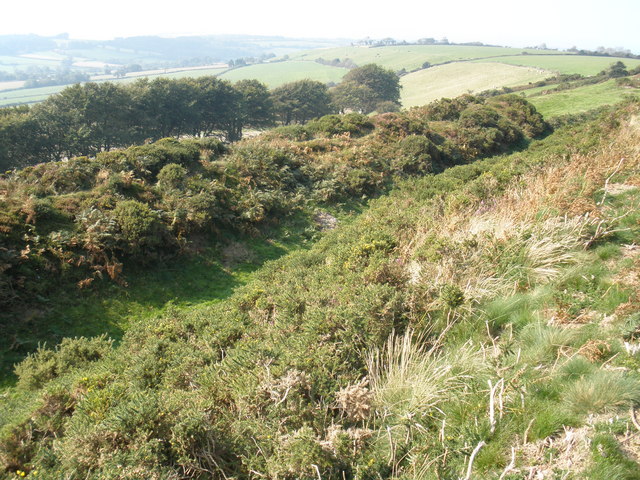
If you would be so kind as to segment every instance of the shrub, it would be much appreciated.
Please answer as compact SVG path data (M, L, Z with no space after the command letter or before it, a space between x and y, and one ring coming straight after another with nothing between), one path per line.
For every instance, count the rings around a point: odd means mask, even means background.
M126 249L136 252L143 248L154 248L163 245L164 229L164 225L161 223L159 215L150 208L147 204L134 200L126 200L118 203L112 213L113 217L116 221L124 238L128 245Z
M103 335L95 338L64 338L55 351L41 347L15 367L15 371L18 377L18 387L29 390L38 388L48 381L74 369L103 358L111 351L112 340Z
M465 298L464 293L457 285L448 285L443 285L440 295L442 302L449 308L456 308L460 306L465 302Z
M157 176L157 184L164 189L177 189L184 185L185 179L188 171L182 166L174 163L170 163L161 168Z
M392 164L394 170L402 173L414 175L424 175L433 171L433 159L432 154L437 152L437 148L426 136L410 135L400 141L398 155L393 159Z
M488 101L488 104L493 106L506 115L509 120L517 125L524 131L526 135L533 138L542 135L549 127L542 115L538 113L535 107L525 99L520 96L511 94L496 97Z

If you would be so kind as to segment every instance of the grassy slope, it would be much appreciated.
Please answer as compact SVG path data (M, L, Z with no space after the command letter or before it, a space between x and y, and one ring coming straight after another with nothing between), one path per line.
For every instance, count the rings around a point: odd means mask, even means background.
M58 93L70 85L62 85L34 88L22 88L11 90L0 91L0 107L20 103L36 103L44 100L52 94ZM190 70L186 69L179 72L161 73L142 76L130 77L119 79L110 79L109 82L114 83L130 83L142 78L147 78L151 80L158 78L168 78L172 79L181 78L197 78L203 76L218 75L225 71L225 68L213 68L211 69L196 69Z
M55 69L60 63L58 60L44 60L25 57L0 55L0 70L8 72L13 72L15 68L21 69L25 69L30 66L48 66Z
M436 64L453 61L474 59L505 55L516 55L523 52L556 54L556 51L544 51L499 47L454 46L438 45L411 45L407 46L393 46L372 48L364 47L346 47L314 50L290 56L294 60L314 60L318 58L322 58L329 61L338 58L342 60L348 58L354 61L359 66L369 63L375 63L395 71L403 68L409 71L420 68L426 62Z
M319 64L315 62L304 61L287 61L254 65L230 70L219 77L231 81L236 81L244 79L257 79L266 84L271 88L277 87L285 83L309 78L310 79L320 81L324 83L333 82L338 83L348 71L346 68L333 67Z
M516 67L494 63L452 63L446 65L436 66L406 75L401 78L401 101L404 108L422 105L443 97L452 98L468 92L479 92L484 90L500 88L504 86L513 86L526 84L547 78L548 74L530 68Z
M117 83L120 82L129 83L137 80L141 78L147 78L151 80L158 78L167 78L171 79L184 78L196 78L204 76L218 76L227 70L227 67L221 67L219 68L202 69L198 68L190 69L186 68L182 71L163 73L157 73L146 75L128 77L122 79L110 80L108 81Z
M0 92L0 107L3 106L18 104L33 103L43 101L49 96L61 91L69 85L65 85L61 86L53 86L5 91Z
M622 87L617 85L613 79L605 82L564 91L556 92L551 92L547 94L541 95L537 88L533 95L528 96L528 100L546 117L553 117L566 114L571 114L584 112L607 105L613 105L629 95L638 98L640 91L637 89Z
M439 177L407 182L389 198L380 200L351 227L340 229L307 253L295 254L266 268L227 305L246 309L227 319L248 321L246 333L217 364L175 370L192 379L187 388L170 385L158 406L155 391L109 414L109 396L123 388L135 389L136 376L128 387L110 383L108 370L136 369L114 359L87 373L75 372L57 388L75 388L83 403L71 432L78 440L57 439L60 455L91 455L80 435L89 434L102 446L101 458L110 459L109 437L118 451L143 447L161 426L183 421L170 429L172 448L198 456L198 442L193 450L183 449L182 428L191 428L199 411L215 412L206 425L230 409L234 420L216 440L230 439L255 451L234 459L266 477L317 478L311 463L329 479L328 459L335 455L359 466L347 476L403 478L455 478L464 476L472 449L483 441L473 467L477 478L496 478L508 464L512 445L517 458L512 474L573 474L567 478L579 478L578 470L587 470L586 478L637 478L637 465L620 453L621 443L634 444L640 440L622 409L640 400L637 375L639 360L622 349L623 334L637 327L637 258L620 246L638 242L638 190L602 195L606 178L616 185L637 183L638 111L617 136L607 136L597 126L552 137L513 157L491 159L469 167L457 167ZM395 320L441 336L434 349L416 349L415 339L392 351L394 362L367 365L371 385L317 396L332 376L330 358L343 350L343 328L364 334L392 319L396 307L405 312ZM165 341L174 342L171 332L204 320L213 323L203 344L189 336L183 341L188 350L205 352L227 318L222 310L201 309L185 317L176 315L148 325L151 337L168 332ZM339 420L349 432L365 434L363 443L347 440L347 450L339 450L326 416L335 409L343 409ZM494 423L490 421L488 380L503 385ZM311 374L312 387L282 384L288 374L301 371ZM39 405L36 392L25 392L6 403L10 405ZM398 243L385 255L371 240L391 235ZM581 244L599 232L597 225L620 232L602 236L586 252ZM161 412L141 438L131 431ZM584 442L573 443L566 432L593 440L593 455ZM145 334L132 332L131 346L145 346ZM357 401L367 405L365 421L353 412ZM216 462L226 461L228 444L222 442ZM181 411L172 413L169 395L177 395ZM362 370L344 376L341 366L340 377L360 381ZM322 453L321 441L334 446L333 453ZM351 348L353 362L367 351ZM605 223L591 222L583 213L590 212ZM141 472L124 470L121 475L132 479ZM309 417L296 418L298 409L306 408ZM224 464L227 476L240 466ZM587 414L609 413L589 421ZM17 418L5 410L4 420ZM406 266L411 282L400 272ZM622 155L630 163L617 165ZM526 176L508 182L518 172ZM146 458L137 465L147 469Z
M502 57L492 60L501 63L533 67L556 72L563 74L581 74L587 76L595 75L617 61L622 61L629 68L634 68L640 64L640 60L621 58L568 55L555 56L541 55L529 55L525 56Z
M14 329L0 339L0 389L14 383L13 366L24 358L26 352L35 351L39 345L58 345L63 338L80 336L91 337L105 333L118 341L129 328L143 320L161 316L169 307L173 310L187 311L194 305L211 305L229 296L235 288L246 283L260 265L304 246L306 241L298 233L290 234L291 226L272 232L273 236L265 238L248 238L236 245L247 251L239 262L234 260L229 264L221 253L221 245L211 245L197 255L169 258L153 267L141 268L126 272L127 287L105 282L96 289L86 292L79 290L56 292L44 303L34 303L33 307L23 313L29 319L18 329Z

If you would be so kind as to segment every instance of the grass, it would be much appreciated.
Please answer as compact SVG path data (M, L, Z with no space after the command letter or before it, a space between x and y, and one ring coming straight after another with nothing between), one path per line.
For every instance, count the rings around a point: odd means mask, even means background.
M61 91L69 85L63 85L59 86L52 86L26 89L22 89L0 92L0 107L21 104L35 103L43 101L49 96Z
M377 350L371 353L368 359L368 369L370 377L370 386L376 402L385 408L379 413L384 417L392 414L395 418L410 418L416 415L428 415L441 402L463 386L463 376L468 375L471 371L483 368L481 357L469 343L458 349L454 357L439 355L437 343L429 348L425 348L424 338L413 338L413 332L409 330L402 335L391 335L384 351Z
M639 97L640 95L637 89L631 89L619 86L615 82L615 80L610 80L602 83L580 87L575 89L528 97L528 99L536 108L541 113L547 118L568 114L572 114L584 112L600 107L617 103L629 96Z
M617 61L622 61L629 68L634 68L640 64L640 60L623 58L573 55L535 55L522 55L510 57L502 57L491 61L500 62L498 63L532 67L563 74L580 74L586 76L590 76L595 75Z
M557 51L541 51L537 50L502 47L439 45L409 45L405 46L392 46L372 48L362 47L343 47L309 51L290 56L292 60L314 60L320 58L331 60L338 58L342 60L348 58L352 60L359 66L369 63L375 63L395 71L403 69L410 71L421 68L424 63L429 61L432 65L455 61L475 59L482 59L505 55L517 55L523 52L542 54L557 54Z
M438 66L412 73L401 78L401 98L402 104L405 108L422 105L443 97L455 97L468 92L479 92L484 90L500 88L504 86L515 86L534 82L546 78L548 74L539 72L530 68L517 67L492 63L452 63L445 65Z
M589 375L585 375L568 388L564 396L565 401L572 410L577 413L601 413L605 411L614 411L640 403L640 381L632 377L627 376L617 371L598 370Z
M315 62L303 61L286 61L253 65L230 70L219 77L227 80L236 81L246 79L257 79L264 83L271 88L277 87L285 83L306 79L316 80L325 83L333 82L337 84L348 71L348 69L323 65Z
M31 318L16 328L7 325L0 341L0 389L13 384L12 366L22 360L27 352L35 350L39 345L55 346L62 338L79 336L92 337L105 333L117 340L133 325L143 320L161 316L167 309L187 311L196 306L201 307L213 304L229 296L239 286L244 285L264 262L274 259L304 246L304 239L298 234L290 235L288 226L277 232L278 239L245 238L241 245L249 253L241 257L237 265L225 265L218 247L211 246L199 255L170 258L151 269L142 267L125 273L128 285L124 287L107 282L93 291L59 292L44 304L36 305L25 313Z
M180 71L164 73L158 73L146 75L133 76L120 79L108 80L108 81L116 83L130 83L142 78L147 78L151 80L158 78L178 79L185 78L196 78L204 76L218 76L227 70L227 67L221 67L217 68L200 69L198 68L190 69L186 68Z
M19 104L24 104L35 103L43 101L51 95L58 93L71 85L64 85L33 88L21 88L10 90L3 90L3 84L0 84L0 107ZM130 83L143 78L147 78L151 80L158 78L168 78L172 79L187 78L196 78L211 75L219 75L227 69L225 68L212 68L210 69L187 69L178 72L162 73L117 79L111 79L106 81L114 83ZM7 86L14 85L21 86L23 82L6 82Z

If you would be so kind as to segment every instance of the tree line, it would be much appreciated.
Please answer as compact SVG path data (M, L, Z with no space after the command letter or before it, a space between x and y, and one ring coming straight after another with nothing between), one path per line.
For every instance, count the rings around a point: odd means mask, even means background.
M367 65L350 71L339 85L331 89L321 82L306 80L288 83L271 90L258 80L244 80L234 83L211 76L196 78L175 79L159 78L153 80L141 79L131 84L95 83L76 84L32 107L19 107L0 109L0 169L4 170L76 156L94 156L99 152L158 140L162 138L186 136L201 137L216 135L230 142L239 140L245 128L260 129L275 125L301 124L331 113L350 111L364 112L397 110L399 106L400 81L393 71L374 65Z

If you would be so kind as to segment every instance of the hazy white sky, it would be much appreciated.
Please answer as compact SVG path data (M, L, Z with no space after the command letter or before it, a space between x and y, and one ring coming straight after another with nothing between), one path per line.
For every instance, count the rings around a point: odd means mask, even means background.
M521 47L546 42L549 47L567 48L575 45L581 48L624 47L640 54L640 0L538 0L525 2L518 0L395 0L382 2L355 0L324 0L311 2L302 0L181 0L169 2L161 0L114 0L95 2L84 0L29 0L7 2L2 8L3 20L0 26L0 34L31 33L50 35L67 32L74 38L106 39L119 36L189 34L250 34L313 37L380 38L389 36L401 40L412 40L423 37L446 38L453 42L476 41Z

